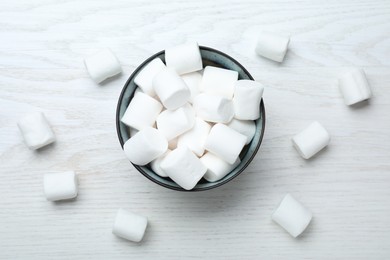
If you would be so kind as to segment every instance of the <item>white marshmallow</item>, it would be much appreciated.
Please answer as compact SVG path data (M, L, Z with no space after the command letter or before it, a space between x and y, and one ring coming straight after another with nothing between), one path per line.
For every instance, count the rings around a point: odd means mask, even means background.
M174 181L180 186L186 190L190 190L195 187L195 186L205 173L207 169L200 161L198 157L194 154L186 147L178 147L166 156L162 161L160 165L161 169Z
M222 124L215 124L212 128L206 141L205 145L205 149L224 160L230 164L234 164L238 157L242 149L245 145L247 137L227 126Z
M277 209L276 209L272 215L272 220L279 224L283 228L294 238L300 235L306 228L309 224L312 218L312 213L307 209L298 201L293 198L290 194L287 194L281 202Z
M168 148L172 150L173 150L177 148L178 137L176 138L175 138L169 141L168 144Z
M157 127L161 132L167 139L169 141L191 129L193 127L195 119L195 113L191 105L187 103L186 105L175 110L166 110L161 113L158 117L156 121Z
M198 72L195 72L191 73L185 74L181 76L184 81L188 87L191 93L191 96L189 102L192 103L193 103L193 99L199 94L200 83L202 79L202 75Z
M205 120L206 121L218 123L227 123L231 121L234 115L234 107L232 101L221 96L211 95L203 93L195 97L193 105L197 116Z
M211 66L207 66L204 70L202 80L200 86L200 90L212 94L221 95L229 99L233 98L234 90L234 86L238 78L238 73L239 72Z
M198 44L195 42L193 43L184 44L169 48L165 50L165 58L167 66L172 68L176 70L179 75L192 72L200 70L203 68L201 55Z
M330 136L326 129L318 122L314 120L309 126L299 133L292 138L293 145L299 153L304 159L308 159L317 153L329 144L330 140Z
M77 184L78 184L77 175L72 171L67 171L69 172L56 173L44 174L44 193L47 200L52 201L71 199L76 197L78 193L78 189Z
M220 158L209 152L205 154L199 160L206 166L207 170L206 174L203 176L206 180L210 182L214 182L218 181L223 178L234 169L237 167L240 162L240 161L239 157L233 164L229 164Z
M35 150L45 146L55 141L55 136L46 118L43 113L39 112L28 114L28 115L20 119L17 124L19 129L23 136L24 140L26 144L30 149Z
M84 59L84 63L91 78L97 83L99 83L110 77L114 76L122 72L121 66L118 60L114 54L108 49L104 49Z
M339 87L342 94L344 98L345 105L352 105L365 100L369 99L372 95L371 90L366 77L364 70L359 68L355 68L344 75L339 79Z
M137 75L134 80L135 84L145 93L151 96L155 96L156 94L153 87L153 79L164 67L165 69L165 65L160 58L156 58L146 65Z
M179 136L177 144L179 147L184 146L188 148L198 156L202 156L204 152L204 145L211 128L210 124L206 122L200 118L197 117L195 120L195 123L192 129L188 131L180 136Z
M273 60L277 62L281 62L283 61L288 48L289 43L290 39L289 37L266 32L263 32L258 36L256 48L255 50L257 54L266 58Z
M151 169L157 174L162 177L167 177L167 174L162 170L160 166L161 162L171 151L169 148L164 154L160 156L156 159L151 162L150 165Z
M162 111L163 107L160 102L141 92L136 92L130 102L130 103L121 119L122 122L127 125L138 130L141 130L146 127L150 127L154 125L156 119L160 113Z
M145 127L128 140L126 142L123 147L125 153L128 159L133 163L137 165L145 165L149 163L158 157L166 152L168 146L168 142L162 133L156 129L149 127Z
M262 97L264 89L262 84L252 80L238 80L235 85L235 89L233 101L235 116L235 118L242 120L257 120L260 116L260 104Z
M140 242L143 238L148 224L148 220L146 217L138 215L126 210L120 208L117 213L115 219L113 226L113 231L112 229L113 234L119 237L129 240L133 242Z
M246 136L247 137L246 144L249 144L253 138L255 134L256 130L256 125L254 121L250 120L243 120L233 119L227 126Z
M191 93L188 87L181 77L171 68L164 68L154 77L153 82L153 86L156 93L159 98L165 107L170 110L174 110L178 108L188 102L191 96Z

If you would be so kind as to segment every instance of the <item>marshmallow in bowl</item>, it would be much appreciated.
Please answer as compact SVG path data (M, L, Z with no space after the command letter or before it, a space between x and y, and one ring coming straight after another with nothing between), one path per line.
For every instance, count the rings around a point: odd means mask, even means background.
M162 177L167 177L167 174L162 170L160 166L161 162L172 150L168 149L165 153L154 160L150 163L150 166L153 171L157 174Z
M96 83L100 83L106 79L114 76L122 72L121 66L118 60L114 54L108 49L104 49L84 59L84 63L90 76Z
M155 96L155 92L153 86L153 79L164 67L165 69L165 65L160 58L155 58L157 59L154 59L143 68L137 75L134 80L135 84L145 93L151 96Z
M193 99L199 94L199 91L200 83L202 79L202 75L198 72L192 72L194 73L190 73L182 75L181 76L182 78L190 90L191 94L191 96L189 102L192 103L193 103Z
M202 156L204 152L204 145L208 135L211 128L210 124L206 122L203 119L196 117L194 125L192 129L179 136L178 139L177 146L182 147L180 146L185 146L187 147L198 156Z
M150 127L145 127L128 140L126 142L123 147L125 153L128 159L134 164L143 166L149 163L160 156L166 152L168 147L168 143L164 135L158 130L154 128Z
M263 32L258 36L256 48L255 50L257 54L266 58L273 60L277 62L281 62L283 61L288 48L289 43L290 39L289 37L267 32Z
M370 98L372 94L364 70L358 68L354 68L342 76L339 80L339 87L342 94L344 98L345 105L352 105Z
M233 164L229 164L217 156L209 152L206 152L200 159L200 161L204 164L207 169L207 171L204 177L207 181L211 182L215 182L223 178L235 168L237 167L240 162L240 161L239 157Z
M115 219L112 232L115 235L133 242L140 242L144 236L148 223L148 219L145 217L120 208L117 213Z
M202 80L200 86L200 90L206 93L223 96L228 99L232 99L234 92L234 87L236 82L238 78L238 72L236 71L215 67L211 66L207 66L204 70Z
M196 112L196 115L204 120L209 122L220 123L227 123L231 121L234 115L234 107L232 101L222 96L213 95L202 93L195 97L193 105Z
M165 58L167 66L172 68L176 70L176 72L180 75L201 70L203 67L202 63L202 59L199 47L197 43L193 41L193 43L184 44L165 49Z
M261 83L251 80L240 80L236 82L234 95L233 102L235 114L235 118L242 120L255 120L259 118L260 114L260 104L262 97L264 89L263 85Z
M44 175L44 192L45 196L48 201L57 201L62 200L71 199L76 197L78 193L77 183L78 185L77 176L72 170L67 172L51 173Z
M247 137L246 144L249 144L253 138L255 134L256 130L256 125L254 121L250 120L239 120L234 118L226 125L229 127L246 136Z
M23 136L24 140L26 144L30 149L35 150L43 147L55 141L55 136L45 116L42 112L35 112L25 116L19 120L17 124L19 129Z

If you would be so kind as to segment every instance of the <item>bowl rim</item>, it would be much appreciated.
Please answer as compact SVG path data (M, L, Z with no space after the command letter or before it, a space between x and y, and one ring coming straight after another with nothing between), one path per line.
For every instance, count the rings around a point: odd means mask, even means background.
M242 173L248 166L252 161L256 155L261 145L264 136L266 119L265 108L264 102L262 97L260 105L260 112L263 118L262 123L262 128L259 141L252 154L246 163L237 173L231 176L225 180L216 184L201 188L197 188L189 190L186 190L180 187L176 187L170 186L153 178L147 173L138 165L134 164L130 162L141 174L153 182L168 189L177 191L188 192L194 192L210 190L223 185L232 180ZM151 61L165 52L165 49L152 55L139 65L137 67L131 74L127 80L121 91L118 101L116 111L116 126L117 134L120 144L123 150L124 143L123 138L120 132L120 121L119 117L120 109L124 94L127 88L131 81L144 66ZM245 67L235 59L221 51L209 47L203 46L199 46L200 49L216 53L229 59L236 64L248 75L249 79L254 81L254 79Z

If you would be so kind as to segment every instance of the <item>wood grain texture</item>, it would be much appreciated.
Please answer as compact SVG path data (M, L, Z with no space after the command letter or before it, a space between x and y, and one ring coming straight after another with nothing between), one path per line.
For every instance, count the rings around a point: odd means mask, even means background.
M135 1L1 0L0 8L0 259L311 259L390 259L390 2L386 0L345 1L341 0L313 1L246 1ZM267 114L266 134L259 153L246 171L233 181L217 189L199 193L183 193L167 190L152 183L137 172L126 159L117 140L114 120L117 98L129 74L146 58L163 48L192 40L226 52L242 63L256 79L267 85L264 96ZM314 220L301 238L295 240L270 220L270 214L288 191L314 212ZM56 143L38 152L26 149L16 125L18 118L33 110L44 111L52 125L58 139ZM336 84L336 78L351 66L364 67L375 97L368 102L353 108L344 105ZM290 138L313 120L319 120L331 133L332 141L328 148L310 161L302 160L292 146ZM78 200L58 203L48 203L43 196L42 180L44 172L70 170L79 173L80 189ZM88 77L82 61L84 56L104 47L109 47L116 53L123 66L124 73L102 85L96 85ZM149 216L150 226L142 244L134 244L111 235L113 218L119 206ZM291 44L284 63L278 64L254 55L255 36L261 29L292 35Z

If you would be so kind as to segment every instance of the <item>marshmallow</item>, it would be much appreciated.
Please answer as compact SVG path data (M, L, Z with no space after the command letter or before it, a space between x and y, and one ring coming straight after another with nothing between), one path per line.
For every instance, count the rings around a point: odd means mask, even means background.
M372 96L371 90L366 77L364 70L362 69L355 68L342 76L339 80L339 87L342 94L344 98L345 105L352 105L362 101L368 99Z
M225 161L230 164L234 164L238 157L242 149L245 145L247 137L227 126L222 124L215 124L212 128L207 139L206 138L205 149L224 160Z
M189 100L191 96L191 92L186 84L178 74L171 68L164 68L154 77L153 82L153 86L156 93L159 98L165 107L170 110L174 110L185 104Z
M72 171L67 171L69 172L56 173L44 174L44 193L47 200L52 201L71 199L76 197L78 193L78 189L77 184L78 183L76 174Z
M256 125L254 121L250 120L243 120L233 119L227 126L246 136L247 137L246 144L249 144L253 138L255 134L256 130Z
M140 242L144 236L148 223L148 218L141 216L120 208L117 213L112 230L113 234L119 237L129 240L133 242Z
M239 72L211 66L207 66L204 70L202 80L200 86L200 90L212 94L221 95L229 99L233 98L234 90L234 86L238 78L238 73Z
M154 125L156 119L160 113L162 111L163 107L160 102L141 92L136 92L130 102L130 103L121 119L122 122L127 125L138 130L141 130L146 127L150 127Z
M167 177L167 174L162 170L160 166L161 162L171 151L169 148L164 154L160 156L156 159L151 162L150 165L151 169L157 174L162 177Z
M283 61L288 48L289 43L290 39L289 37L278 35L271 33L266 32L262 32L258 37L255 51L259 55L277 62L281 62Z
M204 145L211 128L210 124L206 122L200 118L196 118L195 121L193 128L180 136L179 135L178 141L177 143L178 147L185 146L187 147L198 156L202 156L204 152Z
M35 150L45 146L55 141L55 137L54 133L51 128L43 113L39 112L35 112L28 115L20 119L17 124L19 129L23 136L24 140L26 144L30 149Z
M198 72L195 72L191 73L185 74L181 76L184 81L188 87L191 93L191 96L189 102L192 103L193 103L193 99L199 94L199 91L200 83L202 79L202 75Z
M161 132L167 139L169 141L189 130L193 127L195 119L195 113L191 105L187 103L186 105L175 110L166 110L161 113L158 117L156 121L157 127Z
M293 137L292 140L294 146L299 153L304 159L308 159L317 153L329 144L330 140L330 136L326 129L319 123L319 122L315 121L306 128L298 134Z
M237 167L240 162L241 162L239 158L232 164L229 164L220 158L211 153L205 153L200 159L200 160L204 165L207 169L207 173L203 176L207 181L211 182L215 182L223 178L234 169Z
M259 83L252 80L238 80L235 85L235 89L233 101L235 116L235 118L242 120L257 120L260 116L260 104L262 97L264 89L263 85Z
M205 120L206 121L220 123L227 123L231 121L234 115L234 107L232 101L221 96L211 95L203 93L195 97L193 105L197 116Z
M125 153L128 159L133 163L137 165L145 165L149 163L158 157L166 152L168 146L168 142L162 133L156 129L149 127L145 127L137 133L126 142L123 147Z
M85 65L90 76L96 83L99 83L110 77L114 76L118 74L122 71L120 63L116 57L109 49L105 49L94 54L88 57L84 60Z
M298 201L293 198L290 194L287 194L281 202L277 209L276 209L272 215L272 220L277 223L295 238L301 234L306 228L309 224L312 218L312 213L307 209Z
M146 65L137 75L134 80L135 84L145 93L151 96L155 96L155 92L153 88L153 79L165 66L161 59L160 58L156 58Z
M172 68L176 70L179 75L192 72L200 70L203 68L201 55L198 44L195 41L194 43L184 44L169 48L165 50L165 58L167 66Z
M195 187L195 186L205 173L207 169L200 161L198 157L194 154L186 147L178 147L166 156L162 161L160 165L161 169L174 181L180 186L186 190L190 190Z

